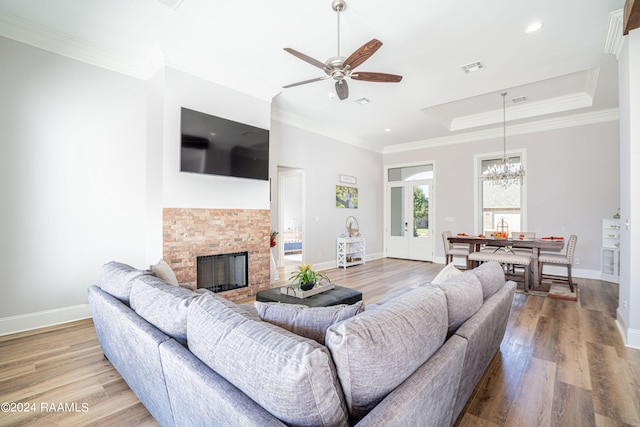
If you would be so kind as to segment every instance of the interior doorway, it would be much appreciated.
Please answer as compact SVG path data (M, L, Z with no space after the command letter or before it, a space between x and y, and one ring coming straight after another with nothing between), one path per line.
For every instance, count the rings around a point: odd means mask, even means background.
M278 167L278 182L279 218L278 220L280 233L277 266L286 268L299 265L303 262L304 256L305 223L304 200L304 170L295 168Z

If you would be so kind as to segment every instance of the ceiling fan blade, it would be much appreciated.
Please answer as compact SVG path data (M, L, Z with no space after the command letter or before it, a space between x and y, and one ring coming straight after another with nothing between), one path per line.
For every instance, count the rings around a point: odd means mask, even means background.
M318 60L317 60L306 55L291 48L284 48L284 50L302 60L322 69L326 68L326 65Z
M400 82L403 77L399 75L389 74L385 73L371 72L354 72L350 77L353 79L357 80L375 82Z
M329 76L322 76L324 77L320 77L303 81L302 81L284 86L282 87L284 88L288 88L306 84L311 83L329 78Z
M347 99L348 97L349 92L348 87L346 80L338 80L335 85L336 93L337 94L339 99L342 100Z
M349 69L353 70L365 61L377 51L381 47L383 43L376 39L372 39L354 52L345 60L344 64L344 68L349 67Z

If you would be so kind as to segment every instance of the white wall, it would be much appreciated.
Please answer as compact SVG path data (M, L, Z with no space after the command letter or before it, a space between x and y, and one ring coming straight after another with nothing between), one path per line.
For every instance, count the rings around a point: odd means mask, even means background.
M362 235L367 239L366 257L378 257L382 255L383 200L382 155L374 152L351 145L274 120L271 129L271 139L278 142L271 147L270 170L275 171L278 166L304 169L305 175L304 262L318 265L318 269L335 266L336 252L336 238L341 234L346 232L346 218L351 215L357 217ZM335 207L335 192L340 173L356 177L359 201L358 209L340 209ZM277 185L274 181L271 206L271 228L277 230Z
M527 194L528 214L527 230L536 232L538 236L547 235L578 235L576 258L580 258L581 264L574 268L590 275L600 274L601 218L611 218L619 209L618 190L618 125L616 121L507 137L508 150L526 149L527 159L526 169L528 184ZM476 219L474 208L474 155L501 151L502 144L501 138L468 143L427 148L399 153L384 154L384 166L435 160L436 210L435 231L439 237L444 230L455 232L473 232ZM444 258L444 252L440 237L436 244L436 257ZM445 217L454 217L454 222L445 222Z
M2 255L0 265L3 277L0 290L0 334L32 327L36 312L49 319L67 320L87 316L86 288L97 280L100 266L108 260L116 259L141 267L145 266L145 234L146 90L144 82L94 67L0 37L2 64L0 68L0 183L2 198L0 217Z
M640 114L640 67L640 29L636 29L624 37L624 44L619 60L620 136L620 176L621 222L630 224L621 228L621 273L619 299L617 318L620 329L627 344L640 349L640 266L637 262L640 258L640 227L637 223L640 213L640 167L640 124L637 119Z
M269 209L269 181L215 176L180 172L180 108L184 107L205 113L248 124L265 129L270 129L270 104L266 102L170 68L166 68L165 93L163 183L163 207L234 209ZM274 140L273 134L269 139Z
M4 279L0 285L0 335L90 316L87 301L87 286L97 281L101 266L112 259L145 269L162 256L162 207L199 207L229 209L269 209L269 182L180 173L180 106L269 129L270 123L270 104L172 69L163 69L147 82L124 76L0 37L2 64L0 68L0 172L3 208L0 213L3 256L0 261Z

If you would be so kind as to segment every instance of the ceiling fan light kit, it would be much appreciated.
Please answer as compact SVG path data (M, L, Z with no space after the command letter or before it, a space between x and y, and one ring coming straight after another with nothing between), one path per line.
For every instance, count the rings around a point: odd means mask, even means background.
M289 88L314 82L331 78L335 81L335 91L339 99L343 100L348 98L349 92L348 86L346 78L350 78L356 80L374 82L400 82L403 76L391 74L375 72L354 72L355 68L359 66L369 58L383 45L378 39L373 39L363 45L348 57L341 56L340 51L340 13L345 10L347 6L345 0L332 0L331 6L337 15L337 55L329 58L324 63L308 56L291 48L284 48L285 51L310 64L322 69L327 75L283 86L283 88Z

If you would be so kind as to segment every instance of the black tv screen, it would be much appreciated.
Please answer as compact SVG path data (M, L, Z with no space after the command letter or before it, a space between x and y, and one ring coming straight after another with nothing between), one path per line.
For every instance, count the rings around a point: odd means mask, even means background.
M206 174L264 180L268 180L269 146L269 131L267 130L181 107L181 171Z

